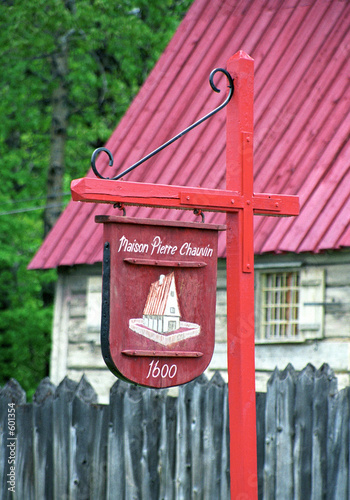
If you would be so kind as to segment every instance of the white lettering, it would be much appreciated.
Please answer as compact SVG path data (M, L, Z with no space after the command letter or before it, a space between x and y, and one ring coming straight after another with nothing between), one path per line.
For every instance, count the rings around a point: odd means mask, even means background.
M120 245L118 251L119 252L120 252L124 245L127 240L124 235L120 238L120 241L119 239Z
M201 257L199 256L208 257L212 257L213 253L213 249L208 245L205 247L192 247L190 243L186 242L181 246L180 251L179 250L180 255L190 256L194 256Z
M174 245L174 246L167 244L164 245L160 237L159 236L155 236L151 245L152 247L151 255L153 255L153 253L164 255L175 255L175 254L177 250L177 246Z
M169 370L169 378L174 378L177 372L177 364L176 366L175 364L171 366ZM173 371L171 374L172 369Z
M163 366L161 370L161 376L162 378L166 378L167 374L168 376L169 368L167 364L163 365Z
M182 255L185 255L186 249L188 247L188 243L184 243L181 247L179 252L181 256Z
M155 236L151 245L152 247L151 255L153 255L153 254L155 250L155 249L159 247L161 243L161 240L159 236Z
M124 235L120 238L119 243L119 245L118 252L123 251L122 250L126 252L143 253L147 253L149 249L149 245L145 243L139 243L135 238L133 242L130 242Z
M123 235L119 240L118 252L124 251L130 253L140 253L147 254L150 250L150 255L170 255L175 256L178 252L181 256L206 257L213 257L213 250L209 244L205 247L198 247L192 246L190 242L184 242L179 250L177 245L164 244L160 236L158 235L154 236L153 240L150 245L147 243L140 243L136 238L132 241L130 241Z
M163 379L167 377L167 375L170 379L174 378L177 372L177 365L174 364L169 367L168 364L164 364L161 368L158 367L159 361L158 359L154 365L154 361L153 359L149 365L149 368L148 373L146 378L147 380L150 376L153 378L158 378L160 374Z

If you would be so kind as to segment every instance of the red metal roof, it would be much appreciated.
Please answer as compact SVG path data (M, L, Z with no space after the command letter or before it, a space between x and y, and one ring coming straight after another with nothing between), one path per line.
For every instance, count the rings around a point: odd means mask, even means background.
M255 59L255 85L254 192L298 194L301 202L301 215L295 218L255 217L255 252L317 252L350 246L350 105L350 2L341 0L195 0L170 43L106 145L114 155L114 167L109 167L107 155L101 154L97 163L98 169L106 176L112 176L131 165L216 107L223 99L223 93L217 95L209 88L208 77L212 69L225 66L228 59L239 50L243 50ZM225 110L216 115L128 175L126 180L217 188L225 188ZM116 213L112 206L70 202L29 266L34 269L80 264L92 264L102 260L102 226L93 222L96 214ZM127 214L157 218L196 220L191 212L138 208L127 208ZM223 214L207 214L206 222L224 223ZM219 256L225 256L225 234L219 236ZM87 151L87 166L91 154Z

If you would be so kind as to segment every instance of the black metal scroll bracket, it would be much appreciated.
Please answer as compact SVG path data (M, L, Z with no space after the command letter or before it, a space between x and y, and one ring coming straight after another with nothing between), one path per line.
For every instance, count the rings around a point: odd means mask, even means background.
M95 164L97 155L103 151L107 153L109 157L109 166L113 166L113 155L107 148L101 147L96 149L93 153L91 159L91 167L96 176L102 179L118 180L161 151L202 123L211 117L226 106L232 97L234 90L234 84L231 76L224 68L216 68L210 73L209 82L212 89L216 92L221 92L215 85L213 80L216 73L219 72L223 73L226 77L229 83L228 88L230 89L226 99L221 105L197 121L149 154L134 164L121 173L111 178L107 177L103 177L97 169Z

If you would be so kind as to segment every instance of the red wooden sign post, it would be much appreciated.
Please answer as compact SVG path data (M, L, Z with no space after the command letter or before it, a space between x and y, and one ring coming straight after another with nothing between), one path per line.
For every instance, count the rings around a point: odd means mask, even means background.
M227 213L226 223L227 227L227 337L230 433L230 463L231 499L251 500L257 498L257 475L255 381L255 342L254 319L254 271L253 222L254 211L259 209L259 205L253 208L253 123L254 61L247 55L237 54L228 61L228 70L234 80L235 86L234 98L228 103L227 116L227 139L226 184L227 188L240 192L244 199L243 209L234 213ZM275 206L279 203L273 196Z
M238 52L228 62L228 71L234 80L234 92L227 109L227 149L226 190L148 184L113 180L106 180L86 178L73 181L71 187L73 199L77 201L98 202L182 209L197 209L227 213L226 225L227 243L227 333L230 439L231 500L257 500L256 410L255 403L254 321L254 269L253 214L283 216L294 216L299 214L299 197L281 195L257 194L253 193L253 108L254 62L245 52Z

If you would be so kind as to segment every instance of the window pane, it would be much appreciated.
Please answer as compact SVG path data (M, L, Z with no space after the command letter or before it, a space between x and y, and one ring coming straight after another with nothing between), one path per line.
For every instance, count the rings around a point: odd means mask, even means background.
M298 322L299 316L298 312L299 306L299 276L298 272L284 272L280 273L270 273L262 274L262 306L261 337L267 339L292 339L298 336Z

